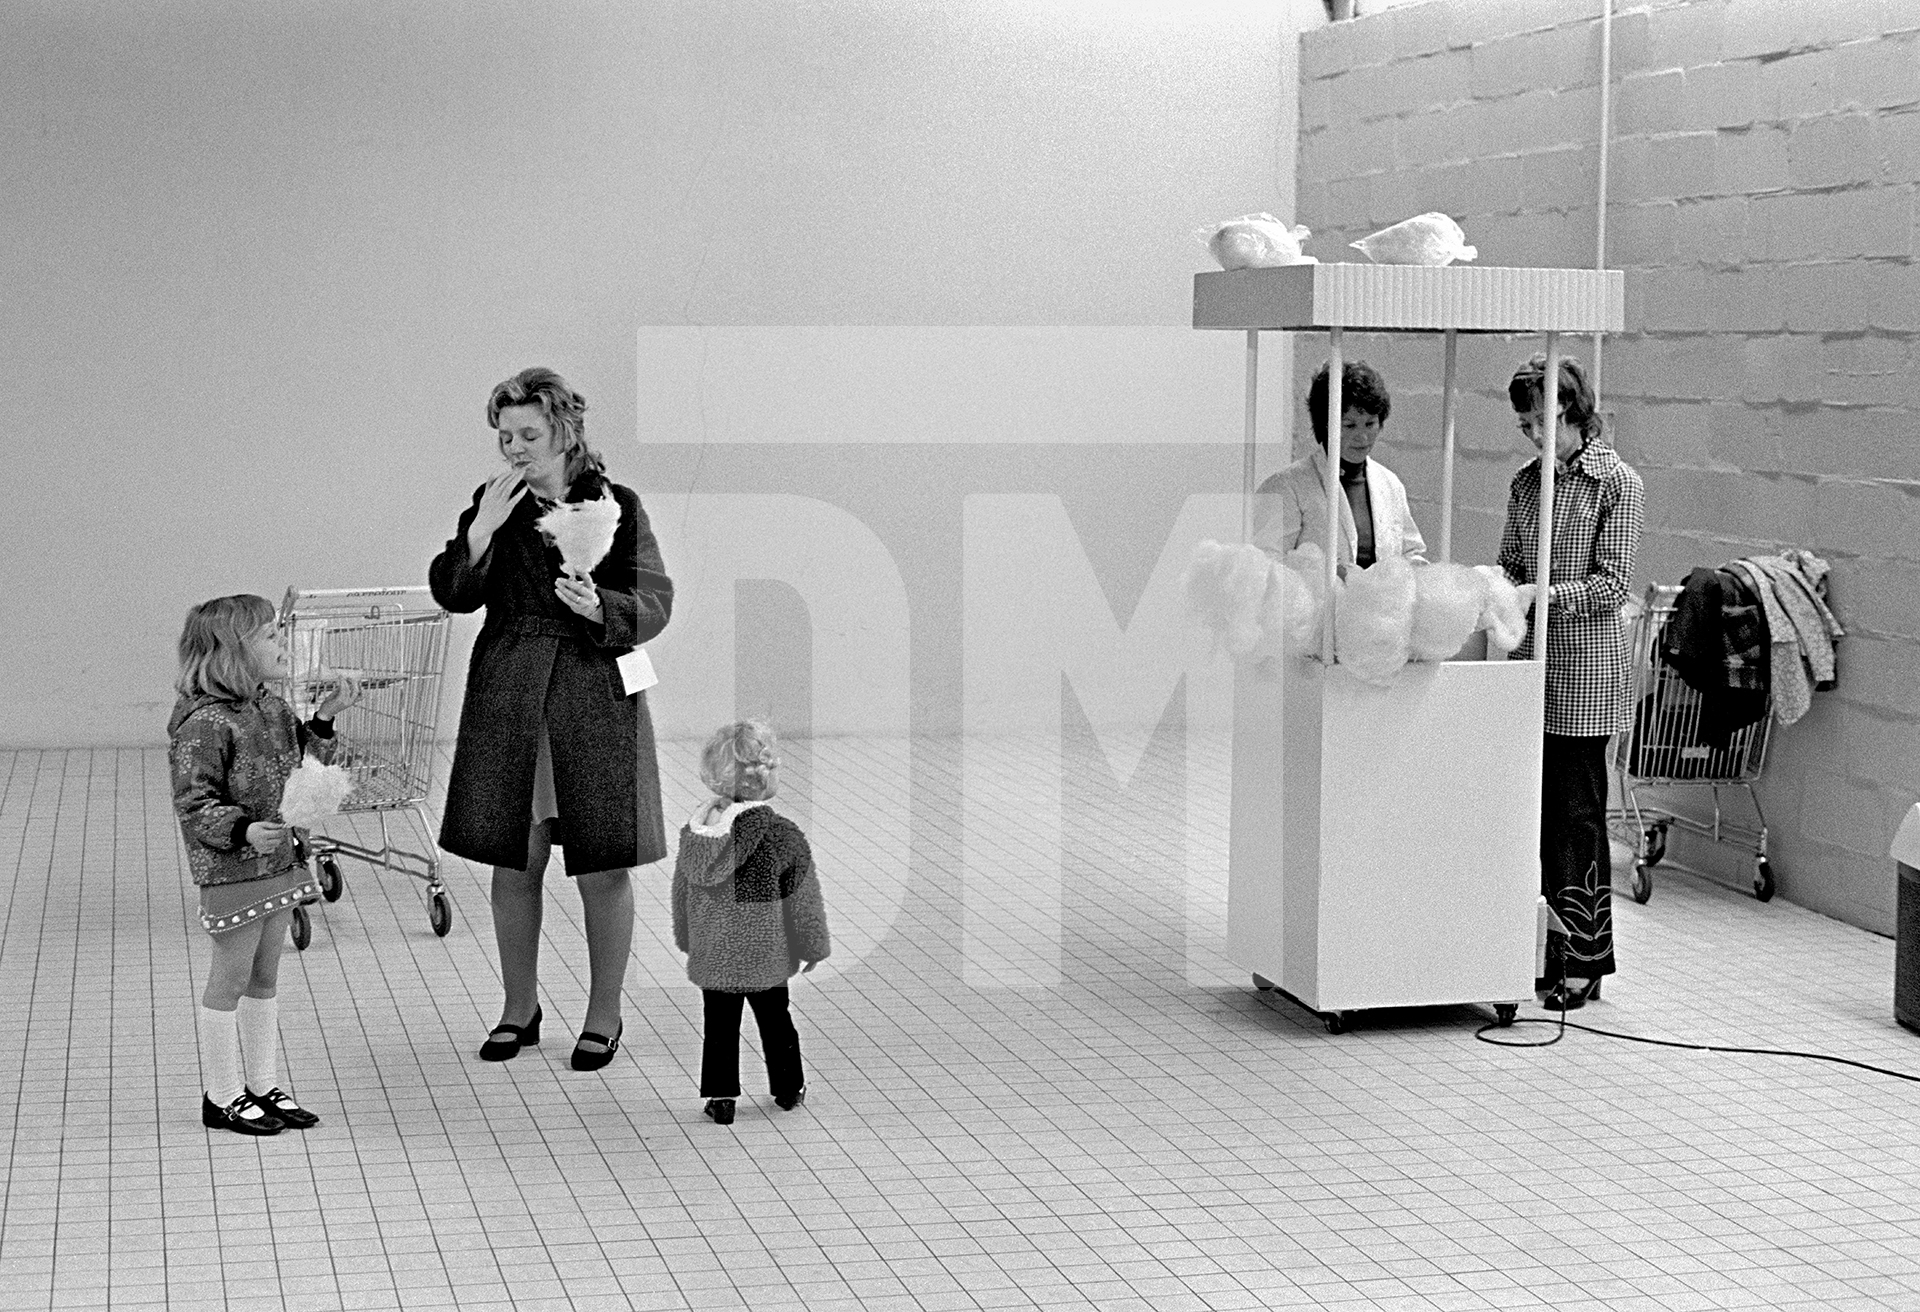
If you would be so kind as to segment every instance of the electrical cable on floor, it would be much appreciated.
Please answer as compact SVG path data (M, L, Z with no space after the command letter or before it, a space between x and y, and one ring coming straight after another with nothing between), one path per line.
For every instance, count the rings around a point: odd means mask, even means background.
M1538 1048L1559 1043L1569 1028L1594 1034L1648 1045L1714 1053L1793 1057L1848 1066L1906 1081L1920 1083L1920 1076L1830 1054L1781 1049L1719 1046L1650 1038L1568 1021L1563 1010L1557 1020L1541 1017L1518 1018L1506 1023L1490 1022L1476 1031L1474 1037L1491 1045L1513 1048ZM1552 1038L1537 1042L1517 1042L1488 1037L1488 1032L1520 1024L1557 1026ZM1559 991L1564 998L1566 991L1564 970Z

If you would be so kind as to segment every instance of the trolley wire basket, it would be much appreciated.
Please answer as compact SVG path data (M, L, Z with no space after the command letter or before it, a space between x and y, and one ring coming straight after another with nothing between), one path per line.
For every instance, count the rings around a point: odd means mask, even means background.
M1656 583L1649 586L1644 604L1629 628L1634 714L1631 731L1613 739L1612 758L1619 808L1609 814L1612 829L1636 849L1631 891L1636 902L1646 904L1653 892L1652 871L1665 857L1670 829L1678 828L1748 852L1754 863L1753 893L1762 903L1772 898L1776 887L1767 852L1768 829L1754 786L1764 768L1771 721L1771 698L1759 720L1735 730L1723 746L1707 742L1702 735L1702 696L1660 657L1660 638L1675 613L1683 587ZM1711 822L1642 802L1642 789L1710 789L1713 809ZM1743 789L1755 820L1752 826L1732 821L1723 811L1722 792Z
M346 886L337 858L346 856L424 880L429 923L435 935L446 936L453 922L450 899L438 872L438 859L426 806L430 791L440 693L448 647L449 617L424 587L288 591L276 622L290 659L283 695L304 720L346 674L359 679L363 695L336 718L334 763L347 771L355 787L341 807L341 814L366 813L378 819L381 845L372 848L326 832L312 834L307 845L318 866L318 882L325 901L338 901ZM394 844L389 817L404 816L421 841L419 851ZM305 908L296 908L291 937L303 951L312 937Z

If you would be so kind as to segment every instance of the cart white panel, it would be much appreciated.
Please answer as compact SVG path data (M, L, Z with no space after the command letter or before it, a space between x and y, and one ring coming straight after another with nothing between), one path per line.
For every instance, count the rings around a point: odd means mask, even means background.
M1195 275L1193 327L1207 329L1324 329L1336 327L1361 331L1439 331L1517 333L1563 332L1568 333L1620 332L1624 326L1624 274L1617 270L1449 266L1431 267L1337 263L1207 272Z
M1338 667L1291 659L1275 679L1245 671L1236 684L1229 902L1229 955L1238 965L1273 981L1311 1008L1322 1011L1523 1000L1533 992L1543 717L1543 669L1537 662L1467 661L1407 665L1389 688L1365 684Z

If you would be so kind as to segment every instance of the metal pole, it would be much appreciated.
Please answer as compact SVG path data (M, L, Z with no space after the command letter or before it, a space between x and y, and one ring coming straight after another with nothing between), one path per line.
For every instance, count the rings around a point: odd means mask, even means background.
M1558 384L1561 357L1558 332L1549 332L1547 336L1546 371L1543 389L1543 436L1540 460L1540 505L1535 579L1534 638L1536 659L1546 662L1551 572L1557 440Z
M1259 329L1248 329L1246 335L1245 385L1245 423L1243 441L1243 486L1242 531L1243 542L1251 543L1253 536L1252 510L1255 487L1257 437L1257 394Z
M1326 603L1322 639L1322 660L1329 667L1335 662L1334 622L1335 594L1339 541L1339 499L1342 495L1338 482L1340 442L1343 416L1343 329L1334 326L1330 331L1330 356L1328 364L1328 378L1324 488L1327 499L1327 526L1324 577Z
M1451 561L1451 540L1454 500L1454 478L1456 414L1455 405L1457 365L1457 332L1448 328L1444 334L1445 353L1442 428L1441 515L1439 561Z
M1595 270L1605 270L1606 250L1608 177L1610 141L1610 104L1613 0L1603 0L1600 87L1600 110L1597 181ZM1598 406L1604 381L1603 332L1592 334L1592 384Z

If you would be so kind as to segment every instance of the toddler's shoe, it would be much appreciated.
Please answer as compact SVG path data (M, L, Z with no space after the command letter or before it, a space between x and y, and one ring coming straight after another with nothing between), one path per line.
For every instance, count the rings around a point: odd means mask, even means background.
M203 1091L202 1121L204 1127L226 1129L243 1135L268 1136L278 1134L284 1127L285 1123L245 1092L223 1107L215 1104Z
M716 1099L708 1099L704 1107L704 1114L718 1124L724 1125L733 1123L735 1116L735 1107L736 1103L734 1099Z
M320 1119L317 1115L300 1107L292 1097L283 1090L276 1086L263 1093L255 1094L249 1089L248 1094L254 1102L280 1120L287 1129L304 1130L318 1124Z
M805 1102L806 1096L806 1089L804 1085L798 1090L788 1095L776 1096L775 1101L777 1106L783 1110L793 1110Z

